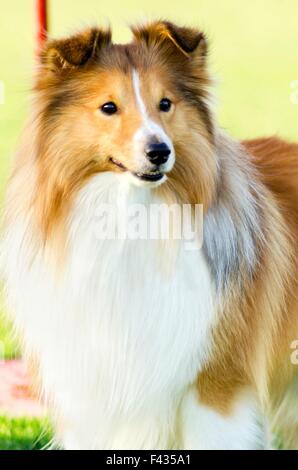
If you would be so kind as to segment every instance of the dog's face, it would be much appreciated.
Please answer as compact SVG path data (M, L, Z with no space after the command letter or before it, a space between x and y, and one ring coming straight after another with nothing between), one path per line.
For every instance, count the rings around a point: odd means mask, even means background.
M66 114L62 112L58 128L65 129L64 135L66 139L66 132L74 138L75 146L81 149L82 157L87 152L86 162L91 148L93 158L97 162L99 169L123 173L130 178L132 182L141 185L157 185L164 181L168 172L172 169L175 161L175 152L173 144L174 129L178 127L181 120L180 105L172 87L158 71L143 71L131 66L126 72L116 68L107 70L99 68L94 75L84 74L73 85L78 97L75 103L69 103L67 109L68 117L65 123ZM66 144L73 146L71 141ZM75 148L72 153L76 153Z
M164 22L133 29L134 39L130 44L116 45L111 42L110 32L92 29L64 40L55 40L47 43L41 55L41 64L36 84L39 107L39 146L40 184L57 188L65 195L75 191L91 175L97 172L112 171L121 174L137 185L158 186L167 181L167 185L186 195L193 191L193 202L203 202L208 199L215 168L212 121L207 101L209 81L206 65L206 43L203 34L193 29L180 28L170 23Z

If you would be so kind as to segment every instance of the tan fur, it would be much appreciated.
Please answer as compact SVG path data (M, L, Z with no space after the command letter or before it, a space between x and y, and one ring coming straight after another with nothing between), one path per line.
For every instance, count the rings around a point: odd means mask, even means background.
M298 303L297 299L298 285L298 260L296 251L298 231L297 187L298 183L298 145L290 144L273 138L244 142L245 147L251 152L251 160L255 165L259 177L266 186L265 195L268 206L266 211L267 237L266 249L263 254L254 282L246 285L246 292L237 292L237 286L231 289L224 308L226 321L220 322L214 333L216 348L213 361L206 366L205 370L198 378L200 400L224 414L230 413L238 393L244 388L253 385L266 410L273 418L274 430L278 432L283 431L283 441L290 448L297 448L298 444L297 440L298 422L296 414L297 401L292 392L289 399L287 391L298 377L297 366L291 364L291 344L298 336Z
M136 103L132 87L130 59L140 72L145 101L153 119L163 126L178 148L178 162L172 174L172 181L180 187L179 193L186 201L192 187L192 202L203 202L206 208L210 204L215 187L214 182L215 164L212 153L212 143L205 126L174 88L176 79L175 74L181 71L180 45L178 52L174 42L163 39L161 44L151 37L157 52L153 50L151 55L145 52L140 30L133 30L138 42L125 47L119 46L110 46L110 32L92 29L65 40L48 42L41 54L41 68L36 81L32 123L28 127L25 138L33 134L38 122L39 134L34 150L22 151L22 167L18 161L13 174L28 173L34 170L31 199L29 203L36 214L37 224L41 226L44 240L62 237L61 230L74 195L89 177L99 171L120 170L110 163L111 155L131 170L136 170L132 158L132 137L140 123L141 116ZM103 115L99 109L102 104L112 100L119 106L120 114L115 120ZM158 103L163 96L167 96L173 101L175 110L161 116L156 107L151 103ZM77 97L60 116L56 110L55 121L51 119L53 101L58 103L67 100L68 95ZM189 150L191 144L194 148L200 143L207 157L200 160L193 158ZM170 51L177 64L177 71L163 63L163 56ZM196 73L203 87L208 85L209 79L203 67L199 67ZM149 35L159 36L161 27L158 23L150 29ZM194 31L192 41L200 42L203 35ZM186 53L184 66L194 68ZM197 182L193 176L199 172L206 175ZM95 54L102 54L95 66L93 61ZM11 205L15 197L12 181L11 188ZM204 50L195 52L200 62ZM189 124L198 132L189 132ZM183 141L190 141L185 151ZM129 108L130 113L120 112ZM55 95L58 85L61 91ZM61 88L61 79L66 82ZM166 37L172 37L169 30ZM65 138L71 133L72 139ZM167 30L164 24L162 30ZM183 158L180 164L180 154Z
M44 244L52 244L58 239L65 243L65 223L76 193L94 173L108 170L122 171L110 162L110 157L116 158L130 170L136 170L131 147L132 137L139 125L141 118L132 88L132 68L136 68L140 75L143 98L151 116L167 133L173 141L177 156L177 160L167 182L157 190L165 199L191 203L203 203L205 212L216 202L219 180L215 150L215 129L207 102L210 80L206 64L206 41L202 33L194 29L180 28L167 22L157 22L133 29L134 39L129 45L119 46L112 44L109 31L93 29L66 40L50 41L42 52L41 68L37 76L32 120L28 125L20 154L17 158L8 193L7 216L11 218L20 212L30 213L38 235ZM290 343L298 337L298 260L297 253L298 231L298 146L272 138L243 142L248 154L242 166L250 165L257 185L256 199L263 208L263 231L265 240L260 246L260 259L253 278L249 278L244 269L242 273L243 285L232 281L221 302L222 318L213 331L214 349L212 358L198 378L198 397L201 402L224 414L231 413L236 398L245 387L252 387L265 408L274 415L282 403L283 396L294 379L297 369L290 362ZM111 119L99 111L100 105L113 100L120 109L119 115ZM171 112L161 115L155 105L165 96L169 97L174 105ZM28 188L26 200L20 194L20 190L25 184ZM294 422L292 436L298 435L298 428ZM298 444L293 441L289 445L293 447Z

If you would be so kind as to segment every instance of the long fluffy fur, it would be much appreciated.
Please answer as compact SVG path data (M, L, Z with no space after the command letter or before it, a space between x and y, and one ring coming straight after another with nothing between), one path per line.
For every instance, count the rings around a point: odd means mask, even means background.
M298 338L298 260L296 250L298 239L298 146L274 138L236 143L219 129L208 104L210 80L206 64L206 40L201 32L158 21L151 25L134 28L134 40L130 45L118 46L112 45L110 32L93 29L66 40L48 42L42 54L41 69L36 80L33 112L17 156L9 185L6 206L5 264L8 295L18 328L22 331L28 352L41 354L41 378L43 389L63 423L65 437L78 426L89 427L95 442L80 435L83 447L130 445L136 447L183 447L183 440L177 438L175 406L179 409L183 387L195 386L198 403L224 417L232 416L239 398L249 390L278 433L282 431L284 440L290 448L298 448L294 390L297 385L297 368L290 361L292 341ZM153 200L194 204L199 202L204 204L204 247L196 261L178 258L185 277L187 262L195 281L178 278L169 287L176 288L175 305L171 303L166 277L155 284L155 270L144 252L155 256L153 247L144 243L140 252L149 280L161 296L161 303L151 303L148 288L136 279L142 274L139 262L130 254L131 278L125 279L124 270L116 274L117 249L93 245L87 234L89 225L88 210L99 201L114 200L118 190L113 167L100 155L91 127L80 127L73 101L79 106L85 95L95 101L97 90L97 72L118 83L117 73L126 78L132 68L142 71L153 70L172 83L180 100L180 119L166 129L171 136L176 152L176 163L166 183L149 194L134 190L129 197L147 204ZM92 378L87 365L88 354L80 356L76 348L84 348L84 334L96 344L96 332L102 329L112 343L101 334L102 348L111 349L110 366L117 371L112 397L102 394L107 406L115 406L120 413L129 412L133 439L124 440L121 429L124 425L120 418L117 433L110 421L106 429L111 438L103 439L95 421L68 422L66 417L73 416L61 394L68 392L63 375L71 362L77 362L83 380L90 381L90 397L80 383L69 400L70 405L83 400L79 415L92 404L104 423L109 418L97 408L96 393L108 378L108 368ZM123 374L128 374L141 349L142 328L153 328L158 337L158 327L164 335L172 335L174 342L156 343L152 336L144 336L144 349L150 337L155 349L151 359L164 362L151 377L162 382L154 389L148 369L142 370L132 392ZM120 304L133 311L129 298L132 294L123 288L126 282L132 288L134 284L155 311L154 315L148 310L148 323L137 328L137 318L130 318L127 324L115 313ZM101 296L106 311L115 316L91 320L91 330L79 331L82 311L72 312L67 295L87 303L79 308L92 313ZM149 404L143 399L147 389L156 400L172 400L161 407L165 420L159 428L159 438L154 437L157 416L152 415L147 429L137 419L138 406L146 422ZM184 309L183 290L190 296L188 309L193 309L194 289L198 298L198 325L195 316L188 319ZM164 387L172 387L174 378L167 379L166 370L172 370L179 390L169 394L160 393ZM124 298L106 301L108 282L115 285L114 294ZM48 354L56 349L55 340L65 356L52 361ZM111 146L109 130L101 139L102 148ZM79 296L85 277L95 283ZM117 362L124 350L127 355L122 372ZM99 257L80 265L80 259L92 257L91 247ZM127 131L119 136L123 146L130 140ZM183 325L179 316L179 301L185 316ZM122 253L122 258L135 248L128 245ZM165 313L172 304L173 318ZM93 365L99 371L102 366L96 359ZM127 125L127 129L135 127L135 118ZM39 293L31 292L35 282ZM68 127L67 121L74 122L76 127ZM81 130L85 140L74 132ZM132 368L131 381L136 379ZM62 348L64 339L69 345ZM72 440L64 437L64 444Z

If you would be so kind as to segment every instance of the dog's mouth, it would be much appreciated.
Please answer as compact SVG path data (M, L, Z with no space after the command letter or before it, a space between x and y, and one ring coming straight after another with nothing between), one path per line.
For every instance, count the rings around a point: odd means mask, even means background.
M130 171L132 175L140 179L140 180L153 182L161 180L164 176L164 173L163 173L159 171L158 170L147 173L135 172L133 172L129 170L119 161L111 157L110 160L112 163L123 171Z

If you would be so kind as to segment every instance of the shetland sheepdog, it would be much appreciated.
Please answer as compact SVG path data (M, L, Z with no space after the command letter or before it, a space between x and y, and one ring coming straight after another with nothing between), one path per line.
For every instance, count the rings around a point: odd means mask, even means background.
M298 385L297 345L298 341L298 145L271 138L240 142L233 141L218 125L211 104L212 81L208 69L207 40L200 30L175 25L165 20L132 27L133 39L129 44L113 44L110 30L91 28L65 39L47 41L40 54L31 112L15 161L7 192L3 244L3 256L8 304L41 393L51 409L58 445L66 449L263 449L272 447L274 437L287 448L298 447L297 391ZM119 207L123 211L134 203L148 208L153 204L203 206L203 244L196 250L186 249L185 240L133 238L112 239L96 236L93 226L101 206Z

